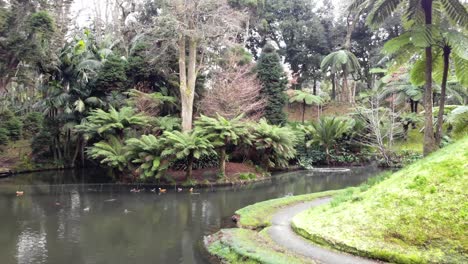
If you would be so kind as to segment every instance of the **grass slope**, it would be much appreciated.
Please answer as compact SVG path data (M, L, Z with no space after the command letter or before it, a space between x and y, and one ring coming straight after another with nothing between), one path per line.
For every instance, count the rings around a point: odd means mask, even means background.
M300 234L318 243L355 254L400 263L468 263L468 193L468 137L465 138L395 173L387 179L368 189L364 188L357 191L349 191L340 197L347 197L324 206L308 210L296 216L293 220L293 228Z
M242 208L236 211L235 214L239 215L240 217L239 225L244 228L257 229L266 227L271 225L271 218L276 211L281 208L298 203L303 202L311 201L322 197L331 196L335 195L342 190L333 190L331 191L327 191L316 193L294 196L292 196L274 199L261 202Z
M267 228L259 232L248 229L235 228L231 229L224 229L212 235L205 238L205 245L209 253L221 259L223 263L258 263L281 264L287 263L290 264L296 264L313 263L313 262L302 257L288 252L271 241L267 234Z

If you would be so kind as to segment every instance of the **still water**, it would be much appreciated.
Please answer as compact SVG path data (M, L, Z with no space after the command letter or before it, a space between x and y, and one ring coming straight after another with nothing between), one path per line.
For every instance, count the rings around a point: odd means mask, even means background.
M215 232L230 222L230 216L238 209L253 203L274 198L341 188L357 185L379 172L375 167L357 167L348 172L321 172L301 171L284 173L273 176L271 181L259 184L230 188L195 190L198 194L168 190L168 193L159 195L151 192L130 193L131 186L111 184L105 184L109 181L102 173L90 171L45 172L20 175L6 179L0 179L0 264L25 263L76 264L113 263L207 263L206 257L201 249L202 236ZM24 197L15 197L16 190L24 190Z

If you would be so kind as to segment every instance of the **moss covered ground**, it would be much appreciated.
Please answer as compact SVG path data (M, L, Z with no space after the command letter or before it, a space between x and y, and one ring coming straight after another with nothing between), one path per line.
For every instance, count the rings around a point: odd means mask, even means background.
M207 247L209 253L217 257L225 263L259 263L282 264L286 263L291 264L313 263L312 261L291 253L280 247L270 240L267 234L267 228L259 232L247 229L237 228L231 229L224 229L212 235L205 238L205 244Z
M341 191L324 191L326 192L315 193L296 196L291 196L264 201L239 209L236 213L240 218L240 222L238 223L241 228L223 229L212 235L205 237L205 245L209 253L226 263L269 263L273 264L294 263L314 263L308 259L292 253L286 249L279 246L270 239L268 235L268 228L271 224L271 220L276 211L286 206L309 201L322 197L335 195Z
M371 187L365 185L347 190L336 196L330 204L308 210L296 216L293 220L293 227L298 233L314 242L351 253L398 263L468 263L468 137L464 138L397 172L381 182Z
M285 197L281 198L274 199L261 202L245 207L236 211L235 214L241 218L238 223L242 228L256 229L263 228L271 225L271 218L276 211L281 208L298 203L303 202L311 201L321 197L331 196L335 195L342 190L334 190L330 191L301 195Z

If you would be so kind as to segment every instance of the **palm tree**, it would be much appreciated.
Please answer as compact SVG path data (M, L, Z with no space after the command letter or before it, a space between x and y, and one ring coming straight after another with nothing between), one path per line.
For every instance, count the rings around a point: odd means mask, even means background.
M329 149L333 146L337 139L341 138L350 128L350 126L346 120L337 119L336 117L322 117L316 122L309 126L304 127L305 132L312 135L312 139L306 142L306 145L309 146L313 144L318 144L324 147L326 154L327 164L330 164L330 156Z
M304 123L305 119L305 111L306 105L310 105L314 104L317 105L321 105L323 102L322 98L319 96L314 95L310 93L300 90L295 90L293 95L289 100L290 103L294 102L298 102L302 103L302 123Z
M280 167L284 167L288 165L288 161L295 157L296 134L288 127L282 127L268 124L265 119L261 119L253 128L251 135L251 139L256 150L259 151L261 156L263 165L266 170L273 166Z
M197 128L204 136L210 140L217 149L219 161L219 177L225 177L225 166L227 157L226 152L226 148L230 145L237 145L242 142L250 143L248 138L249 132L244 122L240 120L244 117L241 115L233 119L229 120L217 114L216 118L209 117L202 115L195 123Z
M204 155L215 153L213 144L211 143L209 139L205 137L195 130L191 132L189 131L185 132L175 131L166 131L163 133L164 139L164 143L167 147L162 151L161 156L162 158L169 157L180 159L187 158L187 166L186 177L189 181L192 177L192 169L194 160L199 158Z
M352 103L353 97L351 92L348 87L348 75L358 71L360 69L360 65L355 55L351 52L345 49L333 52L329 54L322 60L321 64L321 68L323 72L330 71L331 75L342 74L342 94L341 99Z
M468 28L468 15L466 9L459 1L455 0L384 0L380 1L362 0L356 0L350 5L350 10L355 10L369 7L371 11L368 17L368 24L372 25L376 25L380 24L402 5L406 5L405 16L405 22L410 27L420 27L419 25L424 24L423 31L427 33L426 36L427 43L423 46L425 49L425 90L424 97L425 119L424 148L424 155L427 155L437 148L433 131L432 102L432 51L433 41L430 37L433 31L432 27L433 21L434 2L438 2L435 9L437 17L440 13L439 6L443 8L444 12L453 23L459 25L463 28Z

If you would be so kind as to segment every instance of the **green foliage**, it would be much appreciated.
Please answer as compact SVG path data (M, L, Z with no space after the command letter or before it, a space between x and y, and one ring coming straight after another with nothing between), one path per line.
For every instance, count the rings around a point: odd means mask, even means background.
M233 119L229 120L217 114L216 118L209 117L203 115L195 122L196 128L201 134L212 142L213 146L218 149L219 165L219 174L224 177L225 173L225 162L227 158L226 153L226 148L230 146L235 146L241 143L245 143L250 144L249 136L249 132L245 124L242 120L243 116L239 116Z
M334 74L341 72L346 68L347 73L355 73L360 69L360 65L358 60L355 55L351 52L347 50L340 50L331 53L326 56L322 61L320 67L324 72L329 71Z
M163 150L162 155L164 157L168 157L173 156L179 159L186 157L190 155L197 159L206 154L213 153L213 146L211 142L196 131L190 132L170 131L166 131L163 133L164 139L164 144L171 147Z
M256 174L252 173L240 173L239 175L239 179L242 180L252 180L256 179L257 175L256 177Z
M119 171L123 171L127 165L127 161L126 154L127 152L124 145L120 141L117 137L110 135L106 141L101 141L95 144L87 150L88 155L92 158L100 161L100 163L105 165L111 168L116 169Z
M309 126L304 126L303 129L305 133L311 135L311 139L306 142L307 146L311 146L313 144L317 144L324 147L326 152L327 156L329 156L329 150L335 143L339 138L343 137L344 134L351 129L351 123L347 120L341 119L334 117L321 117L318 122L314 122Z
M39 133L34 136L31 142L32 155L33 154L35 159L38 160L41 158L49 158L52 154L50 150L54 146L53 142L53 138L50 132L50 131L41 130Z
M283 108L286 104L287 98L284 92L286 89L287 79L282 66L280 58L275 49L271 44L267 44L263 49L260 57L257 63L256 69L258 77L262 85L261 94L267 98L267 103L265 110L264 117L272 124L286 124L286 115L283 111Z
M305 103L303 104L311 105L316 104L314 105L319 105L323 104L323 99L319 96L314 95L308 92L307 92L300 90L294 90L294 95L288 99L290 103L296 102Z
M2 150L1 146L6 146L8 143L8 132L5 128L1 127L0 128L0 151Z
M19 140L21 138L23 129L23 125L20 119L14 115L15 114L8 109L0 113L0 128L4 128L7 132L8 138L13 141Z
M26 137L31 137L35 135L41 131L44 118L42 114L38 112L30 112L24 117L23 122L23 131Z
M466 219L466 192L467 184L466 161L468 157L468 138L465 137L419 161L408 166L373 186L363 186L354 190L353 194L333 207L328 205L306 211L293 218L293 226L296 232L318 243L351 253L397 263L463 263L467 261L464 226ZM350 233L354 234L351 238Z
M29 18L29 26L33 32L45 34L52 34L55 30L55 23L53 19L50 14L46 11L40 11L33 13Z
M248 141L247 134L248 136L248 130L246 126L244 121L242 121L243 116L242 115L230 120L227 119L217 114L216 118L214 118L202 115L200 117L195 123L197 129L206 137L210 140L215 147L226 147L229 145L237 145L242 142Z
M461 138L466 135L468 134L468 106L458 106L449 113L448 112L447 118L447 122L452 128L452 134L457 138Z
M289 160L295 157L296 152L295 148L296 142L296 136L292 129L288 127L281 127L268 124L266 120L263 119L253 126L253 130L251 133L251 139L256 150L257 150L258 154L262 161L262 165L267 169L271 167L286 167Z
M137 173L141 175L145 178L154 177L158 178L162 175L159 173L165 170L167 166L163 164L161 158L162 142L153 135L143 135L140 139L134 138L128 139L126 142L126 146L128 150L127 157L133 163L138 165Z
M219 158L217 154L215 153L211 153L209 154L203 155L198 159L193 161L192 168L195 169L215 168L219 166ZM186 156L185 158L173 160L170 164L170 168L174 169L175 170L180 170L185 171L189 168L187 167L188 161L188 160Z
M187 178L190 179L192 170L193 160L200 159L204 155L208 155L212 153L215 153L213 149L214 147L208 138L205 137L195 130L190 132L170 131L166 131L163 133L164 139L164 144L165 148L161 153L161 157L165 158L174 159L180 159L187 158Z
M133 127L143 127L147 125L149 121L149 117L139 113L138 114L130 107L124 107L119 110L117 110L111 106L108 112L101 109L93 110L87 118L87 122L85 124L81 124L75 127L78 131L83 132L90 135L96 134L96 133L102 136L108 134L116 134L123 139L124 130Z
M169 131L180 130L181 128L181 119L177 117L169 116L164 116L160 117L156 117L154 120L154 127L155 127L160 131Z
M108 93L112 91L123 91L127 88L128 84L126 73L127 62L121 58L115 55L110 55L105 61L103 65L99 70L96 78L92 85L94 86L96 91L103 93Z

